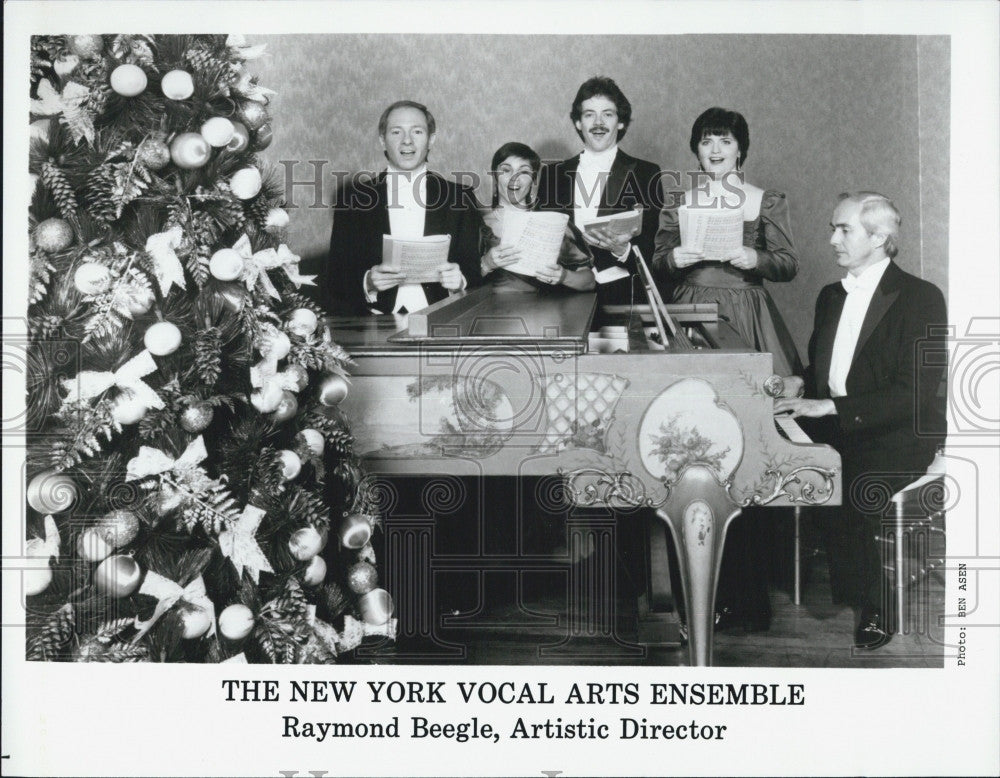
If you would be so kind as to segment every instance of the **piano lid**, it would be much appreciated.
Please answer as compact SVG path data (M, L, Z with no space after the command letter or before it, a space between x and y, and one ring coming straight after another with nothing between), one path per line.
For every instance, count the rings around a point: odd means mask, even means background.
M547 347L579 353L585 352L588 335L596 308L596 293L540 293L536 291L496 291L489 285L448 298L408 317L407 327L386 338L391 344L444 345L453 343L487 345L506 345L529 344L533 347Z

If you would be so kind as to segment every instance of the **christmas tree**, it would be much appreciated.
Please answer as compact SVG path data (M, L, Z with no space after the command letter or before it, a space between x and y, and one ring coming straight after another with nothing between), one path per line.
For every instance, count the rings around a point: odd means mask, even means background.
M379 524L340 404L348 392L349 358L321 326L323 311L299 290L313 280L298 273L298 259L282 240L288 220L280 184L254 154L271 143L270 94L245 67L264 51L238 36L194 35L35 36L31 56L32 135L29 167L34 187L30 210L27 500L29 504L27 554L35 563L24 575L29 660L327 662L348 657L366 635L393 636L392 601L378 583L370 537Z

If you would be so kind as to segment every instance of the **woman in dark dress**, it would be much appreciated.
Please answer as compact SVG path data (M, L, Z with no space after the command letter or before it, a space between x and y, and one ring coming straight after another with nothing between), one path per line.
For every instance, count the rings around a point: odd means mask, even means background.
M709 177L708 191L692 189L684 194L685 204L716 202L720 207L743 208L743 247L720 260L708 261L703 253L682 245L677 206L662 210L652 264L654 273L672 293L673 303L716 303L720 317L728 321L752 349L773 354L773 371L779 375L799 375L802 366L792 337L763 282L788 282L797 275L798 261L792 241L787 200L781 191L762 189L746 182L741 172L749 146L749 130L743 115L716 106L701 113L692 126L690 148ZM717 601L718 628L740 624L750 632L769 629L771 612L767 589L769 550L764 542L770 522L760 509L748 509L730 525L720 576Z

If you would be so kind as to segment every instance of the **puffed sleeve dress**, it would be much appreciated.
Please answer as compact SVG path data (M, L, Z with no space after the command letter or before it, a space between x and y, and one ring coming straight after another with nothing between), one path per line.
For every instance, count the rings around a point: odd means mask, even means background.
M654 272L673 288L672 301L676 303L717 303L719 314L738 331L748 345L758 351L772 353L775 372L780 375L801 375L802 368L794 341L763 282L786 282L796 277L798 265L791 234L788 203L783 193L768 189L764 191L758 218L744 222L743 245L757 250L758 264L753 270L743 270L722 262L703 262L681 269L673 265L673 251L681 242L676 206L661 211L653 261Z

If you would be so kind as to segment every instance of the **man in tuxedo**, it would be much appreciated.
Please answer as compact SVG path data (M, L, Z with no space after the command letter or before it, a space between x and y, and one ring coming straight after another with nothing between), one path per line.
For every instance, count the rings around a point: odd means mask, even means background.
M544 168L539 185L538 202L541 209L567 213L574 229L591 245L599 299L602 304L627 304L633 299L633 279L636 273L634 249L638 248L647 262L651 261L659 214L663 204L661 172L656 164L630 156L618 147L631 122L631 104L614 81L606 77L594 77L582 84L573 102L570 117L585 147L580 154ZM643 208L641 230L632 235L620 235L608 229L597 230L596 235L584 230L582 226L598 217L631 210L636 207ZM638 290L638 301L645 302Z
M480 215L473 191L427 170L426 160L435 140L436 124L433 116L424 105L411 101L399 101L386 108L379 121L379 138L389 165L374 181L355 179L340 189L335 206L329 261L322 283L323 302L332 314L356 315L369 311L384 313L404 313L419 310L469 286L479 285L481 276L478 248ZM407 284L399 272L382 265L383 235L407 238L444 234L451 235L448 261L440 267L437 283Z
M900 214L888 198L868 191L842 195L831 220L831 243L839 266L848 270L845 279L822 288L816 304L814 330L809 343L810 366L804 378L788 378L785 393L798 396L775 401L775 412L808 418L804 425L816 440L833 445L842 454L844 499L840 514L826 522L833 600L861 606L861 617L855 636L855 646L873 650L891 641L883 607L888 595L879 540L887 505L875 505L871 494L892 494L924 473L945 437L945 364L926 365L919 357L922 342L937 352L943 350L947 318L944 297L936 286L903 271L893 260L897 253Z

